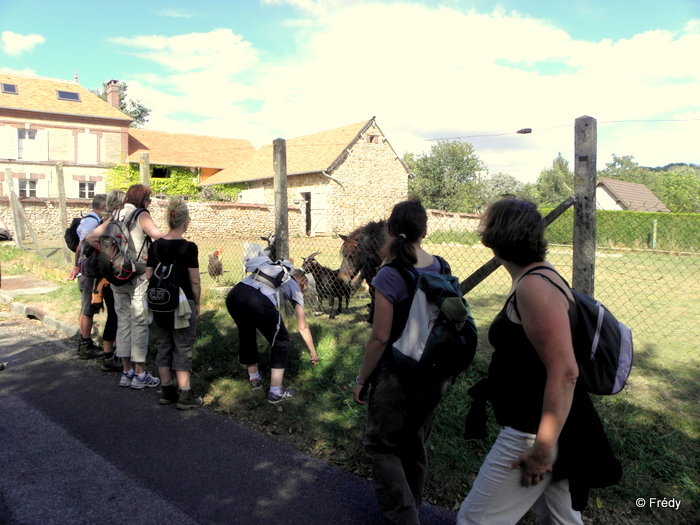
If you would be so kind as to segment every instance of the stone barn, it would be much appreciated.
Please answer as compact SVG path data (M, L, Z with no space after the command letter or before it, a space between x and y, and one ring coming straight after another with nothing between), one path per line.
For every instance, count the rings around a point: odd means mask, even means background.
M330 130L286 140L286 150L289 206L301 208L303 216L303 232L290 231L290 234L305 234L311 236L324 236L347 232L369 221L387 217L393 205L407 197L408 168L394 150L373 117L369 120ZM202 177L202 186L234 183L245 187L239 196L239 203L274 205L273 170L273 144L268 144L259 149L247 161L234 163L208 178Z

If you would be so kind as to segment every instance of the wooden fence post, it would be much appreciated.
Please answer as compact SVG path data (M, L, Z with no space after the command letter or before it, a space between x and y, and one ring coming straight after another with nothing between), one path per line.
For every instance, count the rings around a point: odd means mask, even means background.
M142 185L150 186L150 166L149 155L147 152L141 154L139 167L140 169L140 181Z
M583 116L575 120L575 134L574 193L576 200L574 211L573 256L573 275L572 284L576 290L592 297L594 293L596 238L596 173L597 151L597 122L593 117Z
M23 248L22 244L24 237L24 226L21 220L21 216L18 209L19 205L18 199L14 191L13 177L11 168L6 168L5 172L6 176L11 212L13 223L14 237L17 247L21 249Z
M288 222L287 172L286 153L286 140L279 138L273 141L274 194L275 198L275 244L278 259L287 259L289 255Z
M56 172L59 200L59 233L62 233L68 226L67 208L66 199L65 184L63 166L61 162L56 163ZM64 242L63 250L64 256L64 261L69 264L73 259L70 251Z

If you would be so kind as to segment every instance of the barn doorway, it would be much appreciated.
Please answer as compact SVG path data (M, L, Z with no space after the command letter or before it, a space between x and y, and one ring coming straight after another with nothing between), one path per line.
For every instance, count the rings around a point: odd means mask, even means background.
M301 195L304 202L305 208L305 231L307 236L311 236L311 192L301 192Z

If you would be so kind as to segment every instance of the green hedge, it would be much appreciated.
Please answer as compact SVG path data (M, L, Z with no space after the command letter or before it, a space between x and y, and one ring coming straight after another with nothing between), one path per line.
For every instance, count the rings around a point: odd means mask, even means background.
M691 252L700 253L700 213L669 213L598 210L597 215L597 248L651 248L667 251ZM573 209L569 209L548 227L547 237L551 244L573 244ZM655 243L653 238L654 222L656 220L656 232ZM550 209L540 209L543 215L549 213Z

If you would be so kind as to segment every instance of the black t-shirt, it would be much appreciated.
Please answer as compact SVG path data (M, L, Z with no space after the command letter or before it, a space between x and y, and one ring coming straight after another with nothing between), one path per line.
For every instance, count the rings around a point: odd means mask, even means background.
M148 254L147 267L155 268L159 262L163 264L168 264L177 263L175 269L177 273L178 280L180 287L188 299L194 300L194 296L189 274L189 268L199 268L198 259L198 248L196 244L190 241L183 239L170 239L160 238L149 246ZM158 258L155 254L157 250Z

